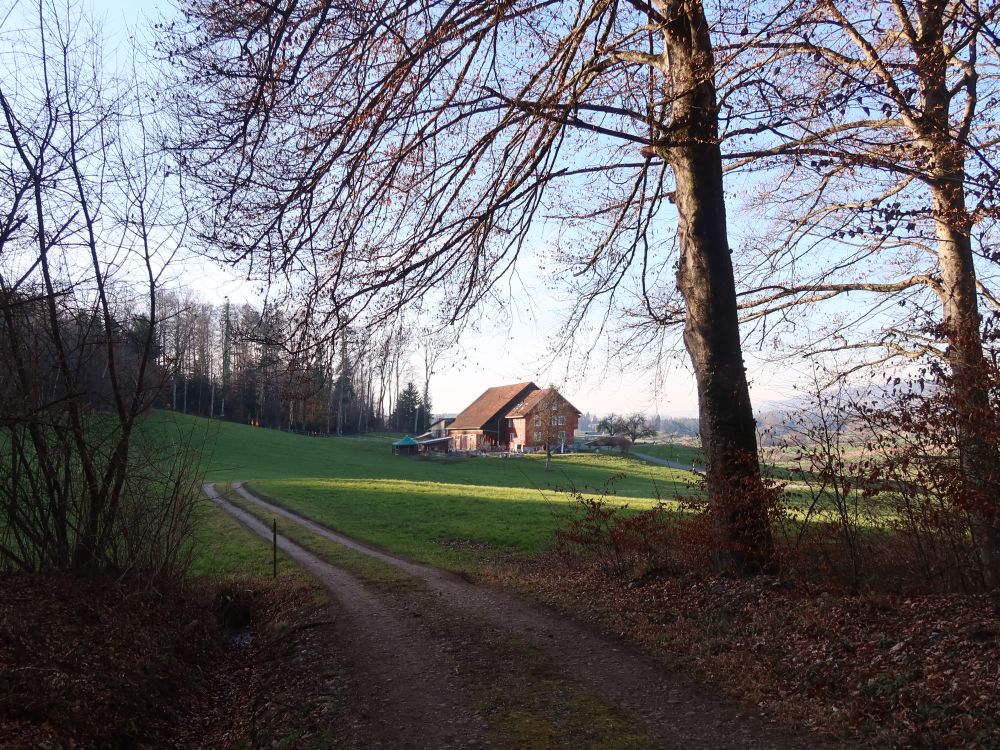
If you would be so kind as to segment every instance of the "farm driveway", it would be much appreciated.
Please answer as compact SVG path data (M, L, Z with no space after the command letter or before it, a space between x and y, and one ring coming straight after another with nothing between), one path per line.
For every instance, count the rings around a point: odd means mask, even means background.
M834 746L805 732L780 725L615 638L605 636L526 600L469 582L451 573L405 560L345 536L257 496L241 485L234 485L242 498L275 515L288 519L330 540L388 563L413 577L416 586L397 591L383 590L325 562L280 534L278 546L326 585L342 608L336 648L349 656L353 677L360 686L358 711L371 718L370 746L422 748L546 748L569 747L638 748L811 748ZM271 530L249 513L222 498L210 484L204 493L254 531L270 539Z

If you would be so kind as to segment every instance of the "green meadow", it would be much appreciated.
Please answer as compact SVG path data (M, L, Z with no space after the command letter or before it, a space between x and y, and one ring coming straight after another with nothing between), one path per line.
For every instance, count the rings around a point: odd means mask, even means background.
M184 441L202 455L205 479L224 486L240 480L259 495L342 532L413 559L454 570L474 570L486 559L509 554L531 555L551 548L555 531L577 510L573 490L590 497L602 496L633 511L651 507L661 500L672 506L676 498L700 493L694 475L616 453L554 455L551 470L546 471L544 456L430 458L393 456L390 437L314 437L160 412L149 417L143 428L159 433L162 440ZM270 549L207 500L196 543L195 571L270 572ZM810 502L807 492L790 487L784 498L791 523L806 519ZM643 446L640 451L673 459L678 448L687 464L696 449L667 445ZM881 515L870 498L862 503L862 516ZM247 509L269 521L268 511L247 505ZM829 508L811 516L814 521L828 520ZM292 535L290 520L277 520Z
M246 576L256 578L272 576L272 544L251 531L208 499L202 498L197 505L194 532L191 547L192 554L190 572L193 576ZM297 575L298 570L289 558L279 551L279 576Z
M604 495L635 510L653 506L659 497L666 501L696 492L690 473L649 464L639 459L615 454L571 454L554 456L551 470L546 472L544 456L445 458L411 458L392 455L389 437L331 438L313 437L159 412L148 418L147 429L162 433L164 440L183 440L202 453L205 479L222 484L243 481L258 493L340 531L410 557L457 570L473 569L483 558L510 553L531 554L549 548L555 531L574 507L572 488L589 496Z
M633 449L635 452L677 462L689 467L693 462L700 467L704 465L704 458L700 448L678 443L636 443Z

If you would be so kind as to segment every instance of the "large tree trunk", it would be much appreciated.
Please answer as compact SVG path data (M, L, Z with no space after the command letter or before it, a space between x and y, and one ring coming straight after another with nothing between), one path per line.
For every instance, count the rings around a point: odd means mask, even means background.
M943 332L948 342L946 357L951 372L954 407L957 418L961 468L966 479L976 492L970 512L972 532L985 582L989 588L1000 587L1000 527L997 510L1000 499L1000 461L991 432L997 421L991 410L987 370L983 350L975 270L971 240L971 220L966 205L964 190L965 165L960 145L949 140L933 144L935 176L931 184L932 208L936 226L938 261L940 270Z
M669 143L659 150L674 172L679 223L680 260L676 279L686 307L685 344L693 365L698 389L700 430L706 466L709 499L720 543L719 562L724 570L745 574L757 573L772 566L774 551L768 516L767 497L761 479L754 421L742 354L733 268L728 244L712 45L702 5L696 1L674 0L660 3L668 22L665 27L665 67L674 95Z
M997 511L1000 500L1000 460L991 426L997 423L990 406L988 375L983 350L977 288L977 279L971 240L973 222L967 207L965 191L966 165L966 145L953 133L951 115L953 97L947 78L949 59L944 39L946 26L943 6L936 6L931 13L925 8L923 25L927 42L917 47L924 117L914 122L914 135L931 158L928 163L932 213L936 232L943 333L948 343L946 358L951 371L953 400L957 421L961 468L965 478L977 493L970 511L972 531L986 585L991 588L1000 586L1000 521Z

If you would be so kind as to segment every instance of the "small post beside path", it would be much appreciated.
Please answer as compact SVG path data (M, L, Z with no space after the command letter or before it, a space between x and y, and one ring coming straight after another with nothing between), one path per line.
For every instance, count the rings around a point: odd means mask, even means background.
M277 578L277 541L276 522L276 518L272 518L272 553L273 573L273 577Z

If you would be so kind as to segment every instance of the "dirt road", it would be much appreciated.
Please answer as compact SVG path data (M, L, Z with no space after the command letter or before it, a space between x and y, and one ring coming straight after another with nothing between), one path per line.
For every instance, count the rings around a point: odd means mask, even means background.
M412 577L412 585L386 590L330 564L280 534L279 547L328 587L339 606L336 649L346 656L354 681L359 715L364 716L367 747L404 748L545 748L568 747L641 748L809 748L836 746L809 734L780 725L612 637L605 636L525 600L469 582L456 575L400 558L354 540L258 497L241 485L235 486L243 502L298 525L333 542L386 563ZM258 534L270 539L271 530L253 515L221 497L212 484L204 486L206 495Z

